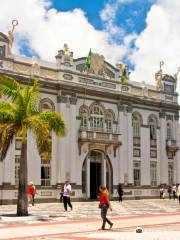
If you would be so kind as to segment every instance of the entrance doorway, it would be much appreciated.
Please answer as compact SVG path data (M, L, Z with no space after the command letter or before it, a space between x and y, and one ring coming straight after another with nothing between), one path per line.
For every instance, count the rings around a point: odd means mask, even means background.
M102 185L106 185L111 195L113 185L112 181L113 177L113 173L112 168L110 161L104 152L99 150L91 150L88 154L83 164L82 169L82 192L84 196L84 197L92 199L97 199L97 198L99 194L99 186Z
M90 162L90 198L92 199L96 199L98 195L99 189L100 184L101 186L101 163L95 162Z

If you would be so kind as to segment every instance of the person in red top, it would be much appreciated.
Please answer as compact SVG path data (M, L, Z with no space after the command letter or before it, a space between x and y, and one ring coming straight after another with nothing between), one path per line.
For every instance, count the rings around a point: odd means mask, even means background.
M107 217L107 212L109 207L110 211L112 211L112 209L109 199L109 193L106 187L105 186L101 186L99 187L100 195L100 201L99 205L101 209L101 217L103 221L101 229L104 230L105 230L105 226L106 222L110 225L110 229L112 228L113 224Z
M35 194L37 194L36 188L34 184L32 183L34 182L30 182L29 186L28 187L28 196L30 200L30 201L32 204L32 206L34 206L34 202Z

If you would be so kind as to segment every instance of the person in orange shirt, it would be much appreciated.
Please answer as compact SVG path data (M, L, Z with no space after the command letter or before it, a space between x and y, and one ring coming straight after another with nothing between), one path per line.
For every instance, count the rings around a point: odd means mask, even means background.
M112 228L113 224L107 217L107 212L109 207L110 211L112 211L111 202L110 204L109 198L109 194L108 190L105 186L101 186L99 187L100 195L100 201L99 206L101 209L101 217L103 221L101 229L104 230L105 230L106 221L110 226L110 230Z
M37 194L36 188L34 184L32 183L34 182L30 182L30 183L28 187L28 194L29 200L32 204L32 206L34 206L35 198L35 194Z

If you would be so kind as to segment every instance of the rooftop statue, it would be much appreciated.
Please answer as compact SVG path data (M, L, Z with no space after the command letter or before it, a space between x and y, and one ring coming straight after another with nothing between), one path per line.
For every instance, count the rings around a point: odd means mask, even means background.
M8 33L7 38L8 36L8 54L10 55L11 54L12 46L14 41L14 37L13 33L16 26L18 25L18 21L16 20L12 20L12 30L9 30Z
M158 90L163 90L163 84L162 80L163 74L162 67L164 64L164 63L162 60L160 63L160 67L159 71L155 73L155 76L156 86Z
M70 53L69 48L67 44L65 42L63 49L64 56L67 58L70 58L71 54L71 51Z

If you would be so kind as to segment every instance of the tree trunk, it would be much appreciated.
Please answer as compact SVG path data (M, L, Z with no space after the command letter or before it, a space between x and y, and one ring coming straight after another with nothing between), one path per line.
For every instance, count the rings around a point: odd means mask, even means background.
M28 205L27 188L27 140L26 140L22 142L21 157L20 161L19 178L18 196L17 205L17 216L28 216Z

